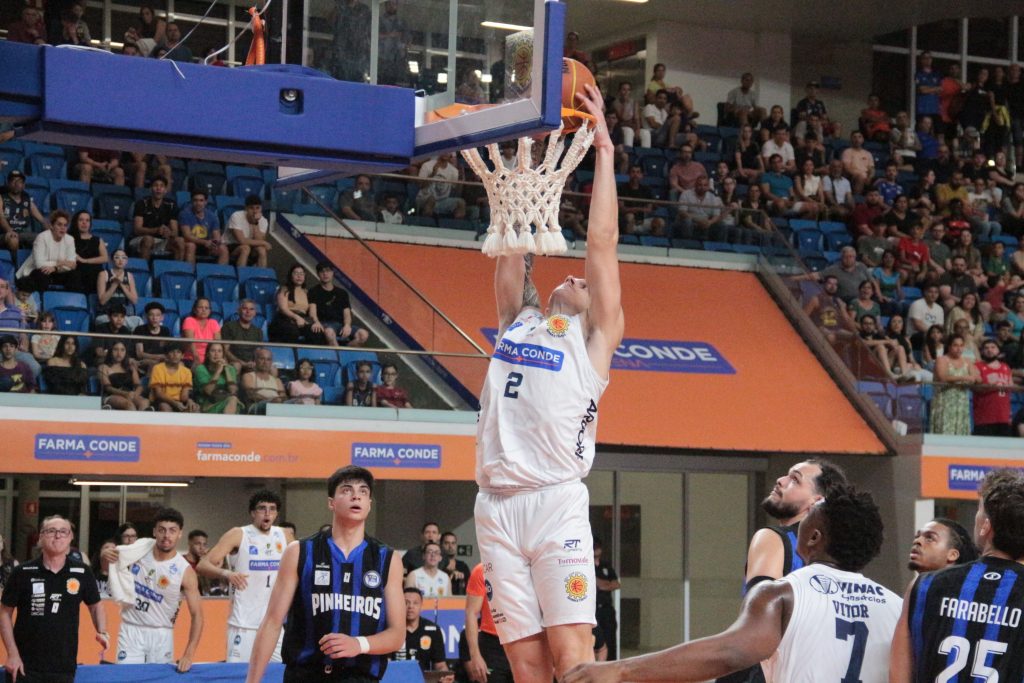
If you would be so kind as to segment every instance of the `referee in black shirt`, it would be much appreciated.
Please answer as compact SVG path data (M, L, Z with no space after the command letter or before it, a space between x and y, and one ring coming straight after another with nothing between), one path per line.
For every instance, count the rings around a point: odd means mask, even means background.
M98 587L92 572L85 564L68 556L73 534L71 523L59 515L44 518L40 531L42 555L15 568L0 598L0 633L8 654L5 668L13 683L73 683L77 667L80 604L84 602L88 606L101 648L101 659L109 643ZM12 620L17 609L17 621Z

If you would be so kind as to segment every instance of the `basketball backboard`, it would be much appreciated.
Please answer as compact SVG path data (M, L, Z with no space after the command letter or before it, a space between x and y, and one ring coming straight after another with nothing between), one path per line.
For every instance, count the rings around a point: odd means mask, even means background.
M565 4L556 0L349 0L320 2L310 1L305 46L305 63L340 80L360 81L379 86L409 88L417 91L414 159L557 128L560 120L562 49L564 38ZM282 168L281 180L288 185L324 181L335 173ZM371 135L387 135L392 123L384 117Z

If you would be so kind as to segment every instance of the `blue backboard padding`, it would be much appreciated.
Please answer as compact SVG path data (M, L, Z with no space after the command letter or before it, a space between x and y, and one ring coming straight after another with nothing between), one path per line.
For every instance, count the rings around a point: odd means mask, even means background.
M44 48L44 123L145 132L187 143L193 137L205 146L209 140L230 140L256 147L357 152L360 156L409 157L414 145L414 93L411 89L388 88L338 81L330 78L251 68L227 69L146 59L129 59L107 53ZM300 114L281 113L280 93L284 88L301 90L304 106ZM133 93L129 103L121 104L127 91Z

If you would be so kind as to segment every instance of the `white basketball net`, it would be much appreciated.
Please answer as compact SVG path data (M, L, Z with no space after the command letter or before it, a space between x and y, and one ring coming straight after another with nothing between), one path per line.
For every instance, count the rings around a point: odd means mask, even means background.
M561 159L565 144L561 127L550 134L545 157L537 167L533 169L531 150L534 140L528 137L519 138L516 167L507 170L502 163L498 144L491 144L486 147L495 170L489 170L477 149L462 150L462 155L483 182L490 202L491 220L482 249L483 253L492 257L530 253L548 255L563 253L568 249L558 221L561 197L567 176L578 166L593 140L595 129L584 124L576 133L568 150Z

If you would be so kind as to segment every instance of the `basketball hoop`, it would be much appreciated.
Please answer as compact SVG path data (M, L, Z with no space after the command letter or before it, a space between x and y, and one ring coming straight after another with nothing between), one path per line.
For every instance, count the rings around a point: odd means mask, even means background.
M489 169L476 148L462 151L463 157L481 179L486 189L490 203L491 219L482 248L483 253L491 257L531 253L545 255L566 253L567 246L558 221L560 202L566 178L575 170L593 141L596 125L587 125L577 131L564 157L565 140L562 127L550 133L545 158L536 168L532 167L531 148L535 141L527 136L519 139L516 167L507 170L502 163L497 143L488 145L487 150L494 169ZM563 117L582 117L594 122L591 114L563 107Z

